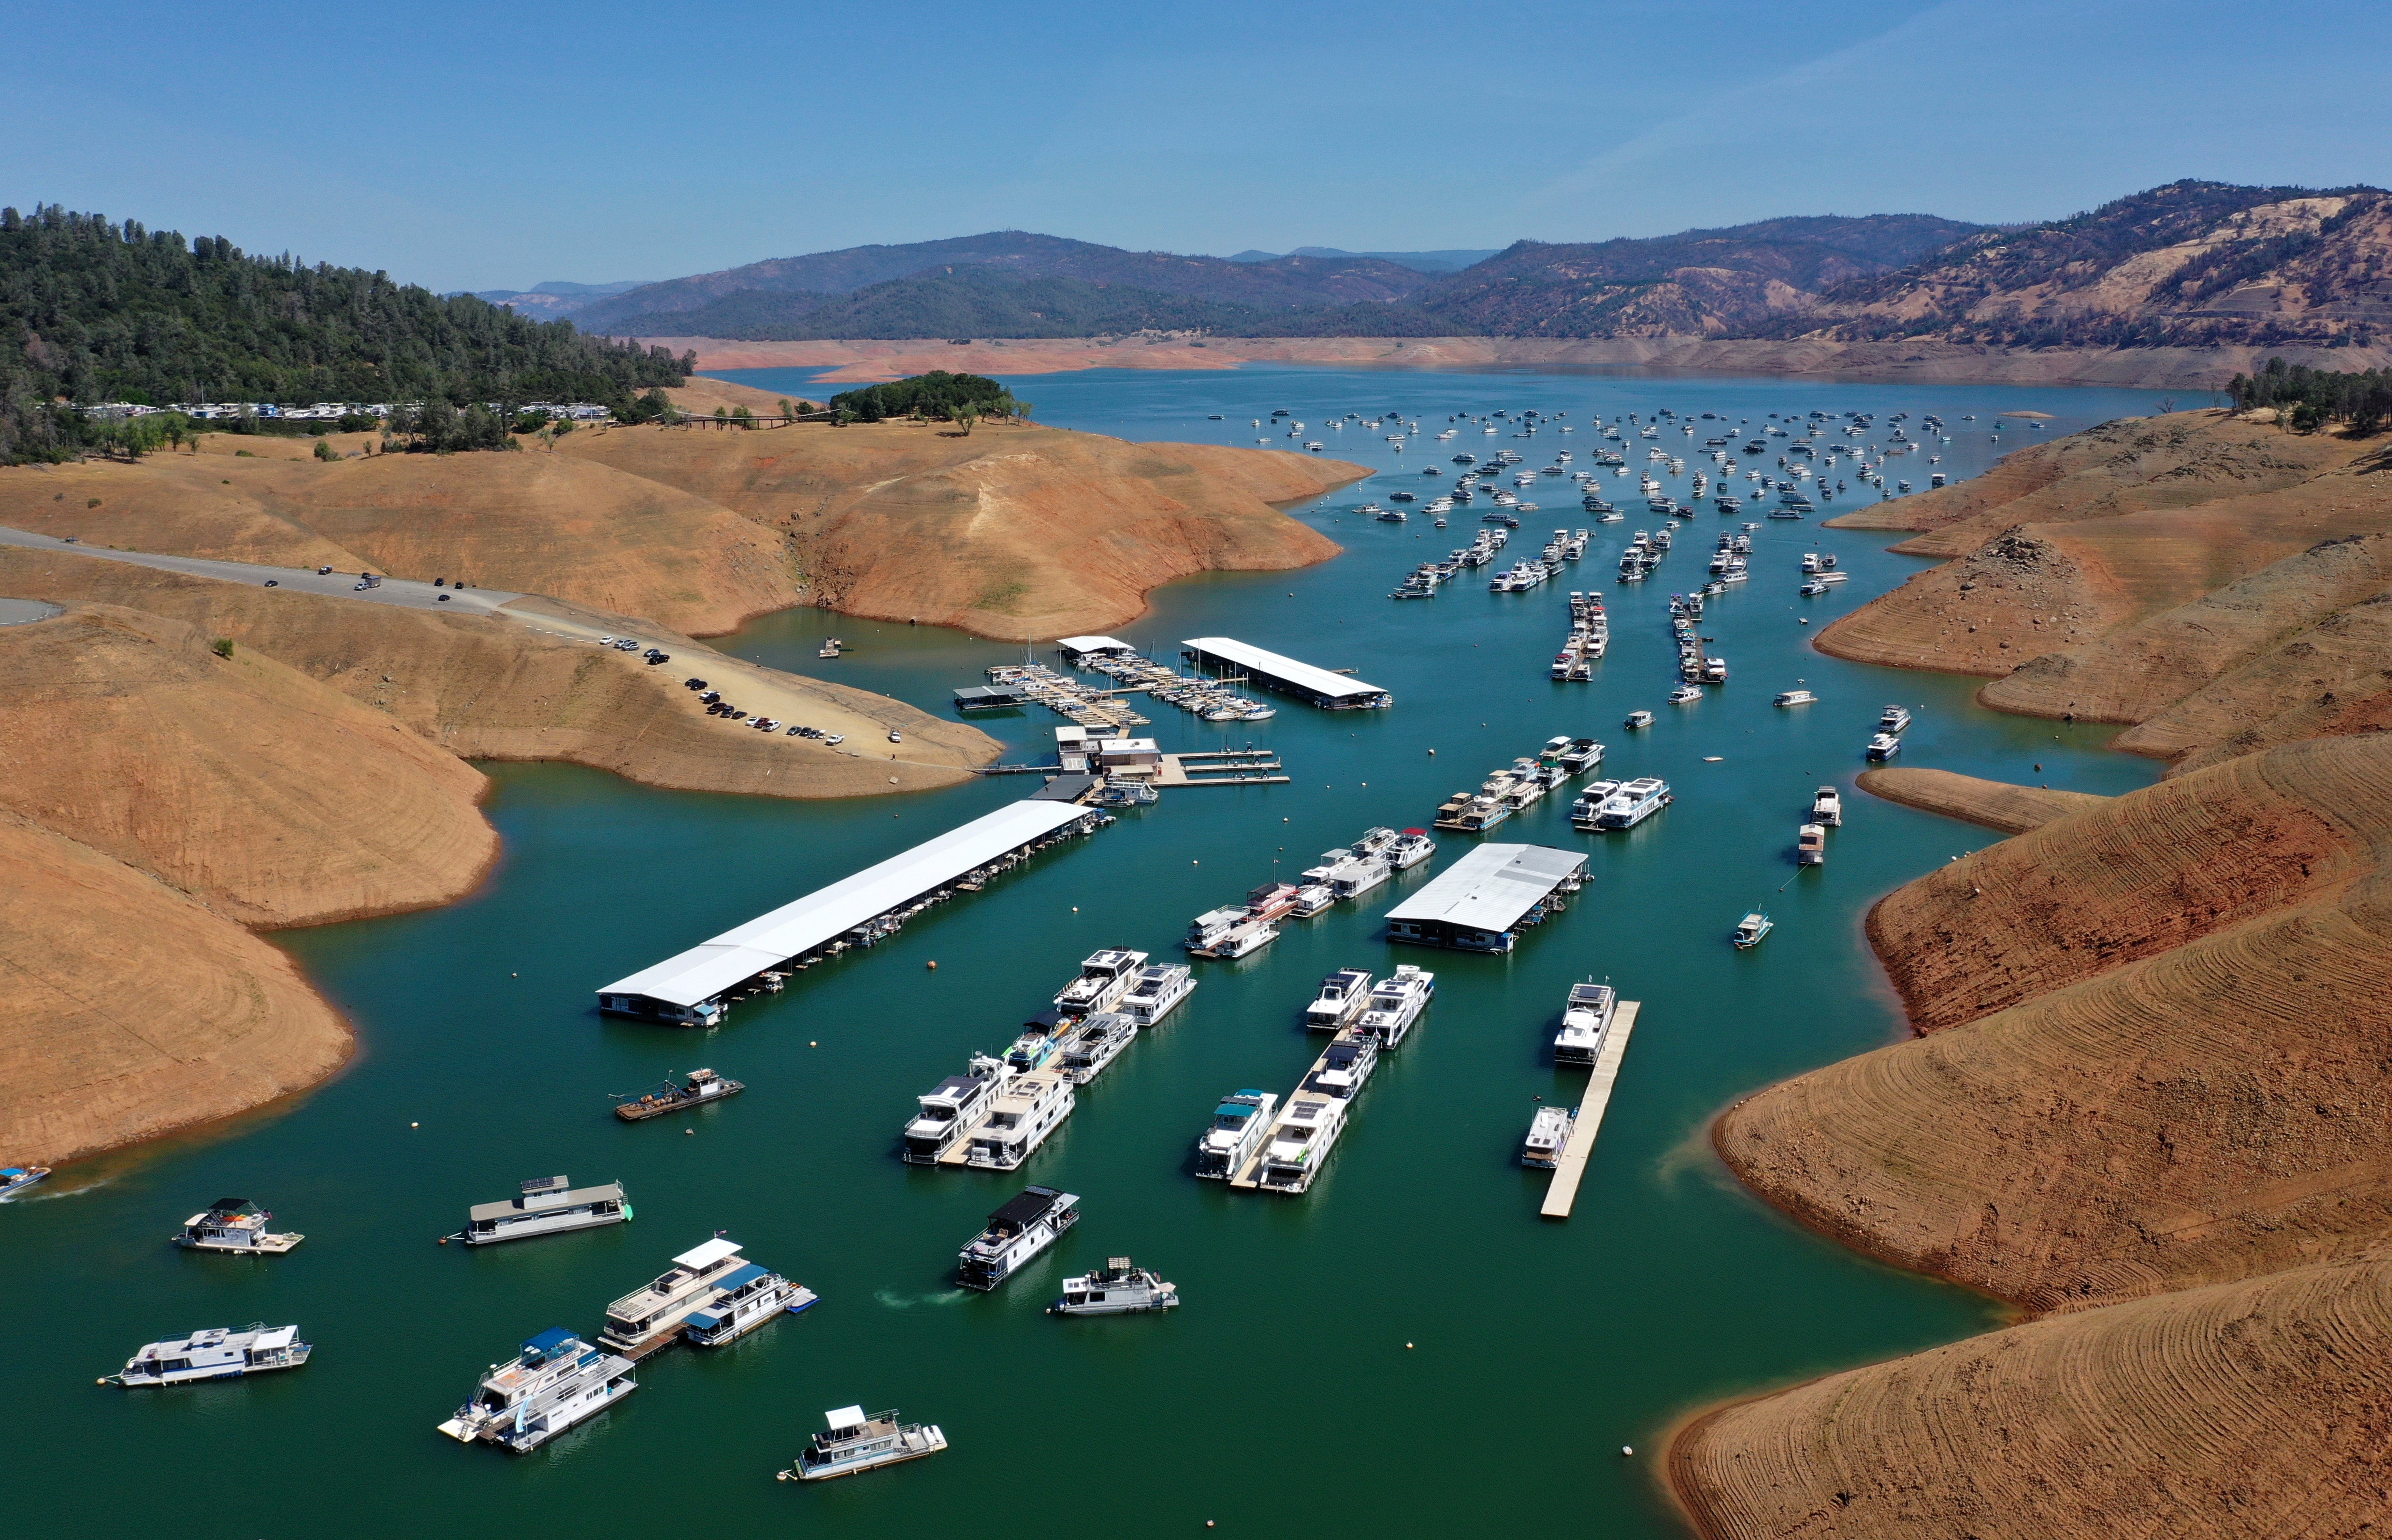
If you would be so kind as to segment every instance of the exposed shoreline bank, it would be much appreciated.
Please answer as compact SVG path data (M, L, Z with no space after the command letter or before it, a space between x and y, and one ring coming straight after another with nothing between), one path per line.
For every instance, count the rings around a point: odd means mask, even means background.
M1924 340L1859 343L1742 340L1676 336L1606 339L1461 336L1424 338L1176 338L981 339L961 346L946 339L751 342L705 337L646 337L643 343L696 353L698 369L715 371L786 367L825 369L818 385L870 384L938 369L996 375L1021 375L1095 369L1228 370L1252 362L1329 364L1350 368L1472 371L1520 368L1650 369L1721 374L1782 374L1826 380L2097 386L2216 391L2236 372L2252 373L2272 356L2316 367L2358 371L2392 365L2392 346L2326 348L2317 346L2012 350Z

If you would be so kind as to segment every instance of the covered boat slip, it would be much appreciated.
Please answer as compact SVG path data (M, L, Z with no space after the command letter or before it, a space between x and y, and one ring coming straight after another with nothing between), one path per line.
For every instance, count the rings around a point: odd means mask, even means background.
M1586 1092L1556 1165L1540 1211L1543 1218L1568 1218L1617 1081L1642 1002L1619 1000L1592 1068Z
M787 968L817 949L852 935L866 946L894 928L902 911L981 869L1055 836L1094 828L1102 815L1068 803L1034 799L1013 803L598 990L599 1008L605 1012L691 1024L712 1025L724 1014L726 994L769 972Z
M1389 940L1491 952L1510 952L1520 932L1540 921L1584 884L1588 857L1576 852L1523 844L1489 843L1477 846L1386 915Z
M1234 668L1259 685L1303 698L1326 709L1372 709L1391 706L1393 698L1381 687L1262 649L1228 637L1214 636L1184 640L1183 655L1191 665Z

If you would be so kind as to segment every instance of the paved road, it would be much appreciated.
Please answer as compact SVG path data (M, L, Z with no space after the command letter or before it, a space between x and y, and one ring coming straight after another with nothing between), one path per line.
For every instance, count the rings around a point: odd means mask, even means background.
M0 544L124 562L183 574L260 586L272 580L280 589L420 609L489 614L525 594L476 588L437 588L426 581L390 578L362 593L355 589L359 574L336 572L320 576L312 568L294 568L222 560L113 550L0 526Z

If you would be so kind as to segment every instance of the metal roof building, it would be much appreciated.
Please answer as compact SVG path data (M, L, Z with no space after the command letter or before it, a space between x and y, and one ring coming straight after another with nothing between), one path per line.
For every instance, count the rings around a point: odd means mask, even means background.
M1583 886L1588 858L1580 853L1525 844L1487 843L1477 846L1386 915L1389 940L1504 953L1512 949L1519 933L1566 905L1567 895Z
M1069 658L1103 653L1132 653L1137 650L1131 644L1105 635L1083 635L1057 639L1055 646Z
M723 994L768 971L776 970L947 885L978 868L1084 821L1092 828L1099 814L1069 803L1032 799L1013 803L602 988L598 993L602 1011L708 1024L721 1018Z
M1313 666L1233 639L1216 636L1184 640L1183 654L1191 664L1225 664L1236 667L1259 685L1296 696L1329 709L1383 708L1392 704L1391 695L1378 686Z

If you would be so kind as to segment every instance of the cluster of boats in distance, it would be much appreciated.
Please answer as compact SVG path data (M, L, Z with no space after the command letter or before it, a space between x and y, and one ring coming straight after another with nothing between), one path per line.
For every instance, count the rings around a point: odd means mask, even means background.
M1486 833L1603 762L1604 745L1592 737L1560 735L1552 738L1535 757L1524 756L1492 772L1476 791L1459 790L1439 807L1433 820L1436 828L1468 833Z

